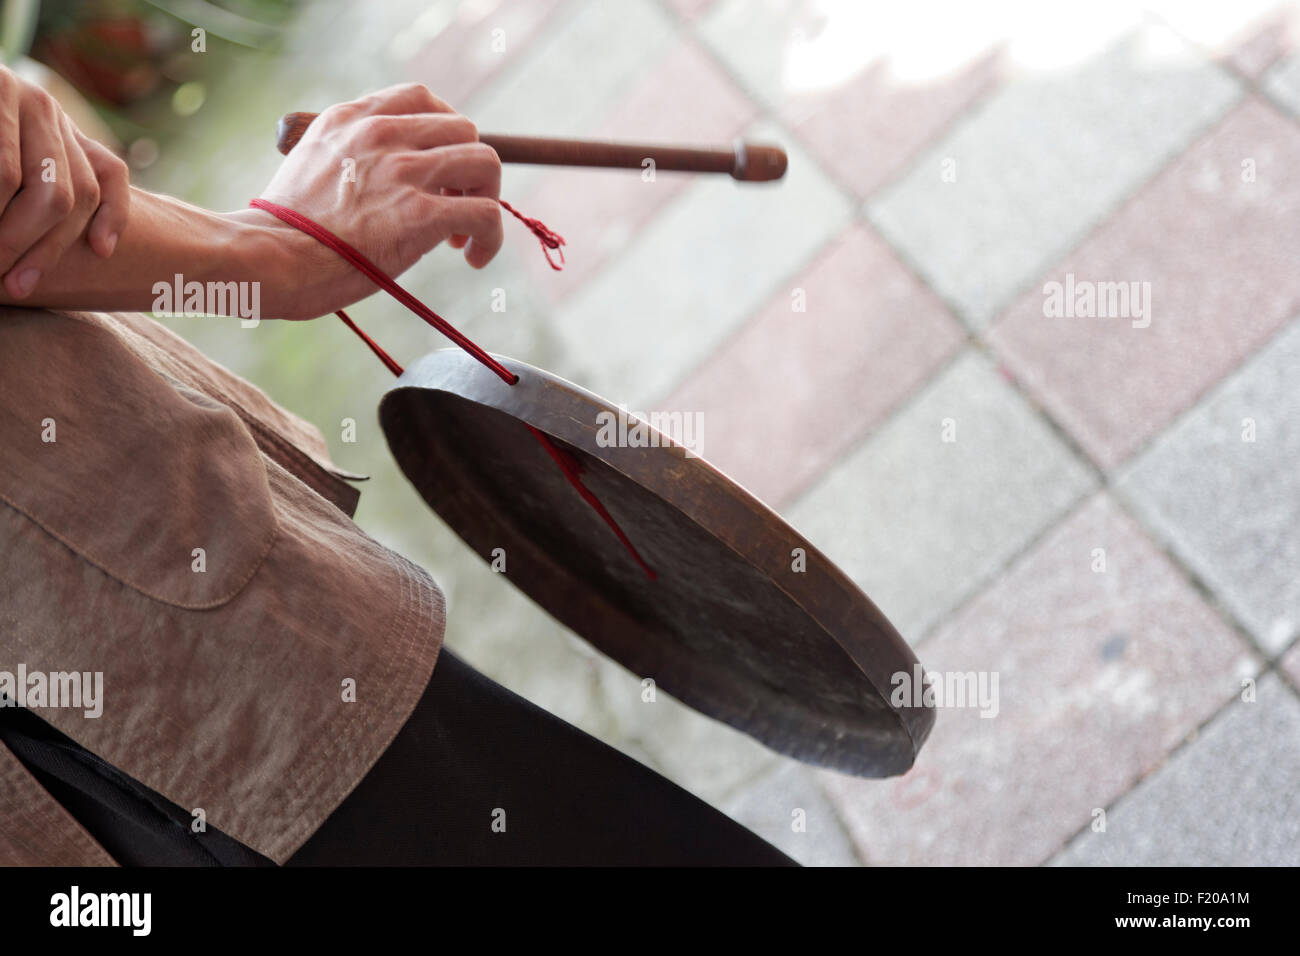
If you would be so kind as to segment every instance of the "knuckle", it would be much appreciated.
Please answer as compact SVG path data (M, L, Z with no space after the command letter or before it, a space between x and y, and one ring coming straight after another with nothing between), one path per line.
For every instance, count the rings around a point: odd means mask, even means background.
M417 191L408 198L409 207L415 210L420 221L433 223L438 221L447 214L446 197L422 191Z
M125 177L129 175L129 168L125 160L112 150L93 140L89 140L85 145L85 152L93 171L101 180Z
M364 101L359 100L334 104L320 112L309 128L308 133L313 129L329 130L344 126L362 113Z
M370 115L356 121L358 138L364 143L371 144L379 144L386 139L392 128L392 117L385 115Z
M412 107L411 112L447 112L450 108L423 83L413 82L399 85L394 90L403 103Z
M408 181L416 174L420 161L418 154L400 152L384 157L384 161L394 177L400 181Z
M124 185L129 183L130 171L126 161L111 151L105 150L105 155L103 161L104 177L106 181Z
M103 196L97 179L92 175L77 185L75 192L76 208L83 210L92 210L98 207Z
M494 177L499 180L502 173L502 163L498 154L494 148L482 143L476 143L473 147L477 159L484 163Z
M467 142L477 142L479 138L478 130L476 124L461 114L455 114L455 127L457 134L462 141Z
M48 202L50 209L57 214L66 215L74 210L76 203L76 196L70 185L60 183L50 190Z
M492 229L499 228L502 223L500 205L496 200L486 197L473 197L475 204L475 214L482 222L485 228Z

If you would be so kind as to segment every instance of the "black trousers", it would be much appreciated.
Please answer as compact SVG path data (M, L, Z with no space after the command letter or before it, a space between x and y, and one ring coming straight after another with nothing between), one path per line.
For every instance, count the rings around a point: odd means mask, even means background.
M794 865L788 857L675 784L490 680L444 649L430 682L410 719L362 782L288 862L288 866L419 865ZM205 833L192 833L190 814L59 733L30 711L0 707L0 738L54 797L123 865L190 865L271 866L272 862L209 825Z

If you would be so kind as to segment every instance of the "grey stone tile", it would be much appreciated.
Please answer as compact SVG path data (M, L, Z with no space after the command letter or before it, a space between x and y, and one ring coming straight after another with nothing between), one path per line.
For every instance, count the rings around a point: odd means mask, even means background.
M789 519L867 592L908 640L913 641L992 577L996 570L1093 486L1095 478L996 372L982 354L969 350L824 478L791 508ZM951 420L956 440L944 441L945 421Z
M791 145L788 175L777 184L741 184L724 177L701 177L676 196L626 248L619 259L588 282L556 314L553 327L564 349L564 360L556 371L617 403L646 411L774 293L777 283L798 272L814 252L842 230L852 214L851 205L814 166L803 151ZM760 125L745 134L753 140L780 140L779 133Z
M1084 831L1054 862L1060 865L1160 866L1300 866L1300 701L1273 673L1260 680L1255 703L1234 702L1166 765L1119 801L1107 816L1105 832Z
M1275 653L1287 646L1300 628L1300 397L1295 387L1296 370L1300 367L1300 321L1294 321L1273 341L1164 434L1120 476L1118 486L1144 518L1207 583L1268 652Z
M818 786L812 771L793 761L781 760L777 768L745 786L721 807L728 815L805 866L859 866L859 861L830 801Z
M1282 669L1290 678L1294 685L1300 688L1300 643L1298 643L1280 660L1280 665Z
M1110 471L1124 462L1287 324L1300 300L1300 269L1295 269L1295 250L1300 244L1300 192L1294 171L1300 167L1300 126L1274 107L1251 96L1155 177L1119 212L1043 276L1005 312L987 336L1027 390L1103 469ZM1077 289L1129 289L1136 294L1127 301L1048 317L1047 282L1069 289L1073 276L1081 280Z
M1300 52L1295 52L1277 62L1266 74L1261 85L1265 92L1296 115L1300 115Z
M868 781L827 774L825 782L865 861L884 864L1035 865L1046 861L1089 821L1094 808L1106 808L1159 765L1188 734L1213 715L1260 666L1241 641L1186 582L1176 568L1107 495L1100 494L1075 511L925 643L919 654L929 674L983 676L985 696L965 706L943 706L932 734L910 773L890 781Z
M1005 87L945 139L914 162L909 173L868 205L869 217L975 328L983 327L1026 284L1079 242L1095 224L1208 124L1224 113L1239 94L1239 84L1164 28L1151 26L1131 35L1102 54L1060 71L1028 73ZM955 162L955 181L945 182L940 174L946 159Z
M1000 25L990 25L987 31L971 31L950 22L967 11L945 8L946 28L939 43L929 19L934 13L921 4L825 3L811 0L765 3L759 16L752 1L731 0L715 4L701 24L702 38L752 92L769 105L840 181L864 198L904 167L909 157L941 133L974 100L997 82L1000 72L996 48Z
M1299 11L1294 3L1275 0L1235 0L1231 3L1189 3L1184 0L1146 0L1144 6L1185 38L1211 53L1220 61L1227 61L1250 77L1257 78L1286 45L1294 26L1290 23Z
M621 0L617 3L591 2L568 3L556 14L554 28L529 44L520 62L506 71L466 104L454 104L483 130L524 135L563 136L589 136L609 108L642 79L645 70L669 48L675 32L669 16L650 0ZM512 166L503 173L502 195L507 197L528 195L542 174L538 167Z

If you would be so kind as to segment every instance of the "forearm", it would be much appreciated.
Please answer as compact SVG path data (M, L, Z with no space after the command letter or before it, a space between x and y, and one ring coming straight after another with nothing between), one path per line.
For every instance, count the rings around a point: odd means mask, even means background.
M262 317L302 318L302 288L325 249L261 211L249 209L233 213L217 213L132 187L129 219L111 259L97 256L83 240L70 247L27 298L15 299L0 285L0 304L94 310L155 311L159 296L154 287L161 282L173 288L178 274L185 282L260 283L259 295ZM179 301L171 311L185 311Z

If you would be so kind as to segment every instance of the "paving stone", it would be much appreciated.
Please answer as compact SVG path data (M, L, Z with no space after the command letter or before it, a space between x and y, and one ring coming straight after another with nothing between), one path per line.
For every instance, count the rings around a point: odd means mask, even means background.
M831 803L819 787L812 771L796 762L782 759L776 769L749 784L722 807L728 815L805 866L856 866L859 861Z
M976 707L940 709L936 726L911 772L892 781L862 781L827 773L824 779L865 860L871 864L1034 865L1046 860L1092 819L1093 808L1105 808L1163 760L1165 755L1237 692L1242 677L1255 673L1258 665L1243 644L1189 586L1168 560L1108 496L1091 498L922 646L919 656L931 674L997 674L996 715L986 719Z
M523 135L586 136L626 90L642 81L645 69L663 55L673 41L673 25L667 13L651 0L622 0L618 3L585 2L570 9L561 29L550 30L528 45L521 58L469 101L463 110L481 129ZM541 174L538 167L510 166L503 177L502 193L508 198L530 193Z
M1150 25L1100 54L1064 69L1026 74L1008 84L934 147L915 160L904 177L877 195L868 206L869 217L975 328L983 328L1008 301L1089 233L1094 226L1202 130L1225 113L1238 96L1238 84L1165 28Z
M720 808L746 784L777 765L782 758L743 733L689 708L661 690L655 690L653 700L646 699L642 676L632 674L620 666L611 664L598 670L600 692L599 705L608 716L612 735L620 747L710 804Z
M564 348L564 359L555 371L616 402L626 402L630 409L648 411L697 363L712 352L829 240L842 231L852 213L849 204L797 147L791 147L789 174L778 184L742 184L725 177L702 177L689 184L626 248L622 256L566 301L555 317L553 328ZM777 138L770 127L760 126L745 133L752 139Z
M1260 680L1255 703L1235 702L1161 769L1120 800L1106 817L1106 832L1083 832L1055 862L1062 865L1150 866L1300 866L1300 747L1300 700L1272 673Z
M1181 35L1252 78L1258 78L1276 58L1288 49L1294 41L1298 13L1296 5L1275 0L1235 0L1230 4L1191 4L1177 0L1152 0L1145 6Z
M649 182L640 170L557 169L547 171L521 205L529 214L551 224L569 240L564 271L555 273L540 255L524 259L539 287L553 300L562 299L576 289L639 234L647 222L693 181L693 175L658 171ZM663 142L713 145L730 143L755 117L756 107L694 41L680 38L661 58L641 72L640 78L585 135L636 142ZM663 108L666 102L675 104L672 110Z
M1300 643L1297 643L1282 659L1280 663L1281 667L1291 679L1293 685L1300 687Z
M1204 581L1271 654L1282 651L1300 632L1300 468L1300 397L1295 388L1296 369L1300 367L1300 321L1296 321L1159 439L1120 476L1119 486L1147 522Z
M682 17L689 20L698 18L715 0L668 0L669 5Z
M1262 85L1264 90L1278 102L1295 114L1300 116L1300 53L1293 53L1280 61L1267 73Z
M788 514L792 523L854 579L913 644L1093 486L1095 478L1026 405L982 354L967 351L793 505Z
M990 340L1016 374L1103 468L1114 468L1281 327L1300 300L1300 269L1294 268L1294 251L1300 244L1300 192L1294 188L1296 168L1300 168L1300 131L1294 122L1259 100L1250 99L1166 170L1078 249L1048 269L993 329ZM1101 291L1091 316L1045 316L1048 282L1060 288L1118 289L1129 293L1129 307L1117 316L1111 305L1124 306L1123 298L1105 304L1111 317L1100 315Z
M861 198L870 194L999 78L999 59L992 49L995 38L955 26L944 31L947 43L936 43L933 26L920 7L903 8L857 3L792 2L767 5L763 16L755 16L753 4L735 0L714 5L702 25L702 34L721 58L790 125L814 154Z
M899 261L887 244L861 225L852 227L765 305L759 314L693 372L662 404L665 409L698 412L705 423L702 455L768 503L779 506L809 484L850 449L960 345L963 330L942 305Z
M462 109L469 97L519 58L531 42L548 27L562 22L577 5L563 0L533 0L486 4L460 4L444 1L429 4L406 28L395 33L391 46L392 55L405 62L404 70L411 79L423 83L453 107Z

